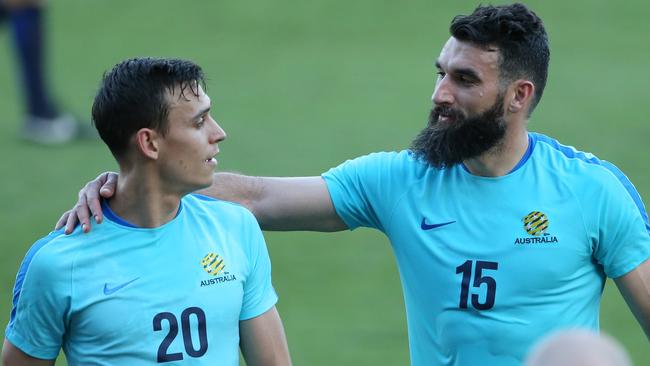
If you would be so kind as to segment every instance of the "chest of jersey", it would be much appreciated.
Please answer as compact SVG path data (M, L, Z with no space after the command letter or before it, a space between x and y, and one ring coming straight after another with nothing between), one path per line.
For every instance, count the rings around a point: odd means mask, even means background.
M407 215L394 215L388 231L398 261L410 317L427 319L426 323L410 323L411 333L431 337L430 342L439 345L442 354L459 355L475 354L478 358L501 354L525 353L529 340L563 323L596 327L599 296L605 278L592 256L592 240L584 225L582 211L572 192L561 186L535 185L524 186L515 180L507 182L487 179L472 184L450 181L414 187L399 204L395 211L411 213ZM464 352L458 347L469 347Z
M106 344L106 350L93 350L106 357L113 351L120 351L114 356L146 363L163 363L175 361L184 364L238 364L238 327L243 295L243 284L247 277L248 263L239 242L225 231L202 232L197 225L190 229L153 234L148 233L117 235L104 239L99 248L92 248L94 259L86 258L72 274L72 302L69 327L75 338L68 341L79 350L86 344Z

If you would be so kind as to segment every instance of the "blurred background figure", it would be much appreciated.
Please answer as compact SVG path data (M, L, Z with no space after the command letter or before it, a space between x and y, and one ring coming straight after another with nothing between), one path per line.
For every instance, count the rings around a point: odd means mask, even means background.
M559 332L552 335L541 341L531 352L526 362L525 366L632 366L627 353L621 345L611 337L604 334L598 334L591 331L574 329Z
M46 0L0 0L0 24L7 23L12 37L15 50L16 65L20 70L21 85L24 96L24 115L21 133L22 138L35 143L50 145L63 144L81 136L82 130L73 117L59 111L47 85L48 78L45 64L46 54L45 49L44 10Z

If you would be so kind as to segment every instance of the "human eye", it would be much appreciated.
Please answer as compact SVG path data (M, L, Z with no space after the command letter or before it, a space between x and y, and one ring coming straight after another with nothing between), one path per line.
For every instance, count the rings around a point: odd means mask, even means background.
M473 82L465 75L459 75L458 77L458 81L461 83L466 84L470 84Z
M474 85L478 83L477 79L471 75L460 73L455 78L459 84L469 86Z
M197 128L199 128L203 126L205 122L206 118L206 116L204 115L200 115L196 120L195 124Z

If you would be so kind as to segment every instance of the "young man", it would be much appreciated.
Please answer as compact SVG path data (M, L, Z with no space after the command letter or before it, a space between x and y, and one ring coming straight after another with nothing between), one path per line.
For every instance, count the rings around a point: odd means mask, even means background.
M650 225L641 199L628 179L614 165L564 145L549 137L527 131L527 120L541 98L546 81L550 51L542 20L523 4L500 6L479 6L471 15L454 17L450 29L451 36L437 58L438 75L429 123L414 140L409 151L372 154L346 162L319 177L261 178L219 173L205 194L242 203L251 209L264 229L333 231L363 227L377 228L389 237L395 253L404 291L412 366L471 365L520 366L531 345L553 330L576 327L598 330L600 298L606 277L613 278L645 332L650 336ZM106 173L82 190L75 215L63 216L58 225L68 219L67 231L73 229L78 214L85 231L89 229L87 202L93 215L101 219L98 195L110 196L117 178Z
M275 307L277 296L272 286L270 261L262 234L253 216L242 206L188 193L211 185L220 142L227 136L210 115L211 102L201 86L204 82L201 68L192 62L172 59L139 58L121 62L105 75L93 105L93 119L98 132L118 162L120 183L113 198L101 204L108 220L89 235L79 230L67 237L59 230L36 242L26 255L17 276L10 322L6 330L3 357L4 365L52 365L62 347L70 365L145 365L170 362L180 365L239 365L239 347L248 365L291 365L281 321Z

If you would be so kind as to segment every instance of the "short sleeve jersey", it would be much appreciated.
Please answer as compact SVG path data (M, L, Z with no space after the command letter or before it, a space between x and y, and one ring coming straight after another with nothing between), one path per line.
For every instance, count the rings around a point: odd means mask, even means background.
M69 237L57 231L36 242L28 252L19 270L14 290L13 307L5 335L9 342L31 356L44 359L54 359L63 347L69 365L149 365L163 362L170 365L239 365L239 322L263 314L277 302L277 296L272 286L270 260L260 228L250 212L238 205L198 195L188 195L182 199L179 212L173 220L157 228L150 229L136 228L117 217L104 205L107 219L86 235L78 229Z
M351 229L362 226L382 230L390 240L397 261L403 288L408 322L411 363L416 366L447 365L467 366L472 365L510 366L520 365L532 344L544 335L556 329L570 327L598 328L600 299L606 277L616 278L629 272L650 257L650 239L647 213L638 194L628 179L613 165L539 134L530 133L528 151L512 172L502 177L483 177L472 175L462 164L446 169L435 169L408 151L372 154L346 162L323 175L337 213Z

